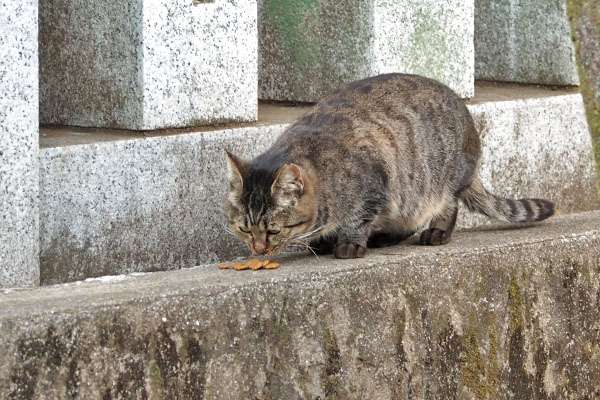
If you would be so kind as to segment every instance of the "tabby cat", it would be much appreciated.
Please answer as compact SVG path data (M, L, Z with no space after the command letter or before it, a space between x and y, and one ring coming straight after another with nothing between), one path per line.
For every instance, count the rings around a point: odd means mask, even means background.
M248 245L254 254L270 254L289 244L309 242L323 251L331 250L337 258L364 257L367 247L379 247L397 244L430 224L419 236L422 245L439 245L448 243L455 227L459 199L468 209L505 222L526 222L542 220L554 215L554 205L550 201L530 198L517 200L505 199L492 194L485 189L477 175L477 166L480 155L480 141L471 115L462 100L449 88L435 81L420 76L400 74L385 74L350 83L315 106L311 111L285 130L269 150L249 162L228 153L229 189L225 204L225 214L233 232Z

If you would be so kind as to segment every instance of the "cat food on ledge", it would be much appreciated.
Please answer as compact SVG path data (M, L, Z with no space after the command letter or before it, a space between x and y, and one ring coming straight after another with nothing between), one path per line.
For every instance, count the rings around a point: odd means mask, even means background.
M238 262L234 263L231 265L227 264L223 264L219 265L219 269L228 269L232 268L239 271L242 270L251 269L254 271L264 268L267 269L274 269L279 268L280 264L275 262L271 262L268 260L261 261L257 259L252 259L245 263Z

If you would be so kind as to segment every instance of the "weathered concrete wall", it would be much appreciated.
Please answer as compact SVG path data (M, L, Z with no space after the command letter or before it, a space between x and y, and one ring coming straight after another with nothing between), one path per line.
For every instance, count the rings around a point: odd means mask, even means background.
M248 250L223 229L222 203L226 187L224 148L250 158L266 149L285 128L286 123L260 127L241 128L75 146L41 149L41 277L44 284L63 282L110 274L183 268L247 254ZM483 136L482 178L496 193L514 197L535 196L553 199L564 212L584 211L598 208L592 156L581 97L577 94L566 95L503 101L490 101L469 105ZM474 226L488 220L461 212L459 227Z
M442 2L430 0L406 0L391 2L384 0L361 1L357 0L316 0L293 2L278 0L259 0L259 97L265 99L315 102L347 82L386 72L418 73L441 81L447 84L463 97L473 97L473 1L449 0Z
M0 398L22 399L91 398L320 399L597 399L600 393L600 212L558 218L537 226L459 233L452 244L436 248L404 245L391 249L401 255L370 253L366 259L339 261L309 257L285 260L279 270L250 272L220 271L215 266L131 277L0 294Z
M7 286L35 285L39 284L38 207L38 50L37 0L0 1L0 287Z
M596 0L568 0L572 33L575 44L581 85L581 91L584 98L590 128L594 144L597 170L600 178L600 6Z
M561 85L578 85L578 78L573 44L571 40L565 0L510 0L506 1L486 0L475 0L475 78L480 79Z
M42 123L98 127L117 127L137 130L209 124L227 121L251 121L257 118L257 51L256 0L221 0L213 2L135 0L128 2L101 1L75 2L64 0L42 0L40 4L41 104L40 114Z

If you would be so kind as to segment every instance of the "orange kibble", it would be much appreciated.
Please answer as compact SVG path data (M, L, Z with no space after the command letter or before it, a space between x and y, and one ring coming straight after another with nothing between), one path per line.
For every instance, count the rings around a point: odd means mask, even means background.
M270 261L269 260L265 260L262 262L262 266L264 267L269 264Z
M275 269L279 267L280 265L281 264L274 262L276 263L270 263L265 266L266 269Z
M229 269L230 267L230 265L226 264L222 264L217 267L220 269Z
M262 267L262 261L261 261L257 259L254 259L250 260L246 263L250 268L254 270L258 269Z
M233 268L236 270L244 270L249 268L249 266L245 264L239 263L241 262L237 262L233 264Z

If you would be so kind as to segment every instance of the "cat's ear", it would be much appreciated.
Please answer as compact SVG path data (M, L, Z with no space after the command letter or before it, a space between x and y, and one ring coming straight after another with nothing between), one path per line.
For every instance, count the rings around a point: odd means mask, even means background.
M235 202L238 200L241 195L243 187L243 176L249 165L249 162L238 157L237 157L225 150L226 156L228 163L229 191L229 197L230 201Z
M301 169L297 164L284 164L279 170L271 188L271 193L276 203L282 207L293 205L296 199L301 196L304 190L304 180Z

